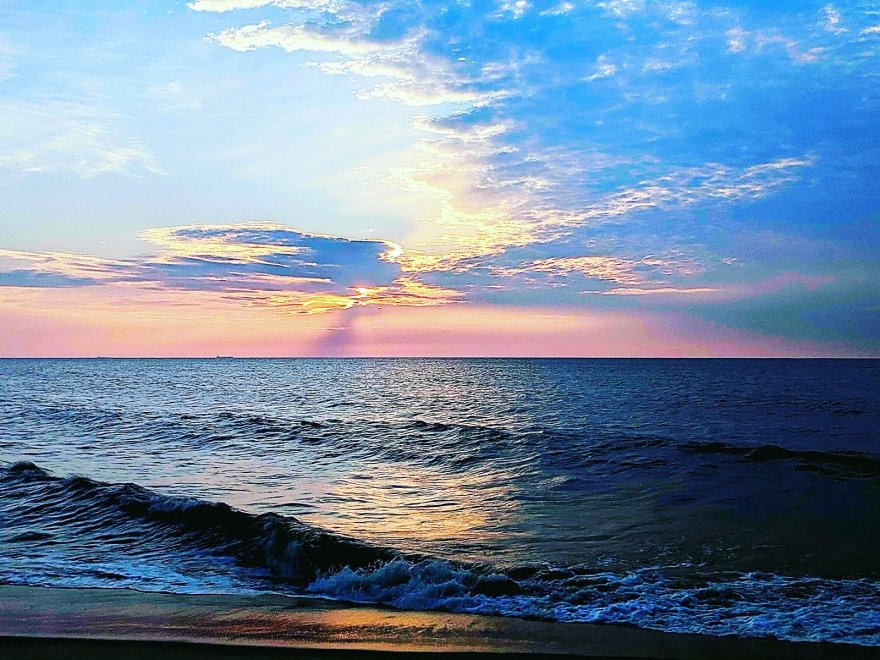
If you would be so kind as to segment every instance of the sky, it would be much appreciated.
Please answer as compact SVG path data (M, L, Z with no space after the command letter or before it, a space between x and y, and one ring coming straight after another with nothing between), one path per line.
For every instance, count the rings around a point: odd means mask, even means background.
M880 2L794 2L647 0L437 0L204 0L131 2L0 1L0 356L418 356L880 356Z

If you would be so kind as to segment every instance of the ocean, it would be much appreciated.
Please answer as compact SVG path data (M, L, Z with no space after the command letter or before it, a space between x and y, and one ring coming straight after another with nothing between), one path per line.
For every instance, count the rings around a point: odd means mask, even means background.
M575 622L615 623L666 631L880 645L880 360L405 359L132 359L0 360L0 584L60 587L107 587L194 594L282 594L381 604L407 610L436 610Z

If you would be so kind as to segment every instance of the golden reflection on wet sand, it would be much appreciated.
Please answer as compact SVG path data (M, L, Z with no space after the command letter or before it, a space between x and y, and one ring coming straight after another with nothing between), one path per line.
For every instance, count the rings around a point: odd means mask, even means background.
M454 614L406 612L365 607L352 607L327 601L266 596L259 597L208 595L191 596L110 589L51 589L36 587L0 586L0 656L12 646L31 649L31 655L17 657L61 657L54 654L33 655L34 644L28 646L22 638L29 638L52 645L51 640L133 640L309 649L400 651L466 651L484 653L558 653L594 657L679 658L683 660L741 658L816 659L830 656L857 659L871 657L874 650L845 644L817 644L665 633L613 625L567 624ZM219 648L189 646L181 657L219 657L223 653ZM158 646L154 649L159 658L170 648ZM124 643L113 657L123 657Z

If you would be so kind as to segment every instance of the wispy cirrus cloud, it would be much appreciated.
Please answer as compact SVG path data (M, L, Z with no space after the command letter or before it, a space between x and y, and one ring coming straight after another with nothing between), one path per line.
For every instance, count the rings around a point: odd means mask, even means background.
M575 5L572 2L564 1L540 11L540 15L545 16L561 16L566 14L575 9Z
M400 261L409 271L446 270L480 262L474 259L533 243L549 243L570 232L607 223L623 223L643 213L761 199L797 179L813 162L811 157L784 158L739 169L712 163L699 167L675 169L656 179L640 181L612 193L585 190L594 171L587 160L563 173L556 170L561 154L547 153L545 163L534 151L527 156L527 163L517 162L520 154L510 153L504 165L490 165L480 155L480 146L463 154L461 149L449 150L441 157L426 162L421 167L396 170L393 174L401 185L435 198L440 204L440 211L432 226L434 233L422 241L423 250L409 250ZM427 147L442 155L444 146L433 142ZM460 135L444 138L445 143L461 140ZM443 250L430 249L438 244L445 246ZM600 168L605 158L597 158Z
M339 0L194 0L186 4L188 8L195 11L214 12L223 13L229 11L260 8L272 5L283 8L309 9L320 10L340 10L346 3Z
M215 12L220 13L237 10L258 8L273 4L273 0L195 0L186 4L190 10L198 11Z
M423 25L398 25L393 38L384 34L383 19L394 5L383 3L358 3L340 0L336 2L284 1L268 3L280 8L291 10L298 20L277 25L267 20L225 30L208 36L208 40L236 51L248 51L260 48L277 47L289 53L302 52L318 57L305 63L332 75L353 75L368 79L381 79L372 86L359 91L358 96L363 99L389 99L408 105L469 104L487 103L504 96L507 92L485 84L483 77L470 72L458 62L431 52L424 44L430 33ZM197 3L192 3L191 8L206 11L228 11L232 6Z
M664 278L674 275L689 275L699 268L696 264L684 262L677 258L649 255L638 259L621 257L591 255L587 256L573 256L542 259L526 263L518 267L500 269L504 275L528 274L532 276L543 274L553 277L566 277L576 273L590 279L629 285L636 285L650 283L661 284Z
M121 272L129 267L129 262L61 252L38 252L4 249L0 248L0 285L11 286L58 287L75 286L84 286L119 280Z
M462 270L479 265L481 258L526 245L551 245L558 237L606 223L624 223L647 212L738 203L768 197L796 181L818 156L788 149L774 157L694 161L655 153L657 143L671 136L677 112L694 112L694 104L667 113L666 125L620 123L619 116L642 114L642 107L666 106L672 95L657 84L682 92L680 78L707 72L716 78L718 69L703 60L706 43L713 42L720 58L730 53L763 54L780 44L790 60L802 64L819 58L822 46L805 46L770 26L740 27L744 19L736 12L709 11L692 2L624 0L584 3L497 3L493 8L472 6L437 11L393 1L356 3L345 0L259 3L207 1L191 2L191 9L221 12L272 5L274 18L227 29L208 36L208 40L239 52L272 46L302 56L305 64L331 75L347 75L372 84L358 91L358 98L438 108L433 116L418 116L411 126L426 135L417 145L418 164L391 168L384 180L403 193L427 197L438 211L422 217L406 238L410 249L397 261L409 272ZM519 34L516 26L526 14L534 21L560 21L552 44ZM620 35L646 22L660 32L656 42L625 47ZM592 58L570 60L562 47L585 49L577 28L586 26L601 48ZM678 96L695 97L696 106L726 95L725 83L703 84ZM601 84L611 106L596 108L578 101L596 96L589 86ZM620 153L621 134L626 142L643 135L637 146ZM511 47L512 36L523 39Z
M676 287L653 287L649 288L637 287L619 287L603 291L593 292L605 295L632 296L661 295L659 296L680 295L707 294L713 294L719 292L718 288L706 287L680 288Z
M126 121L118 115L86 104L53 100L41 101L30 101L8 98L0 100L0 123L4 128L0 133L0 170L22 173L68 173L81 178L89 178L109 173L138 174L164 174L154 156L143 142L127 136Z

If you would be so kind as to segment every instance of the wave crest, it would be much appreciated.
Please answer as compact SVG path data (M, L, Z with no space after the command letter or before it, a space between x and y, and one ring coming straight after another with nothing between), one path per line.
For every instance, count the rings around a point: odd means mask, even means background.
M130 586L199 591L199 575L185 579L178 572L163 581L160 567L173 563L176 551L188 558L190 570L197 571L217 560L245 569L262 589L413 609L488 614L567 621L627 624L670 631L778 637L783 639L841 641L880 646L880 628L876 623L876 603L880 601L880 584L867 580L839 580L754 573L682 578L660 566L619 574L582 566L522 566L505 569L403 553L328 532L278 514L248 514L224 503L161 495L135 484L106 484L82 476L59 478L31 463L18 463L0 469L0 512L10 536L0 541L9 549L29 547L31 554L45 548L44 574L0 571L0 582L47 584L57 586ZM65 557L52 564L50 554L63 545L86 549L78 564ZM99 566L90 560L98 554L112 555L116 561ZM73 564L76 572L65 576L57 568Z

